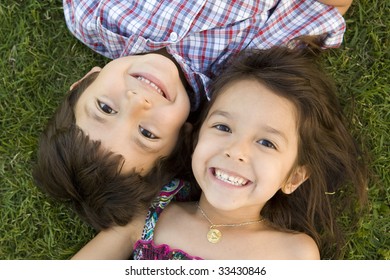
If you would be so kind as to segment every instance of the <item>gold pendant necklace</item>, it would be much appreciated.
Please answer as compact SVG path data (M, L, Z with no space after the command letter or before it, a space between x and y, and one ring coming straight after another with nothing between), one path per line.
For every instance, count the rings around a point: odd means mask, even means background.
M250 221L241 223L233 224L213 224L213 223L200 206L198 201L197 206L201 213L204 218L210 223L210 227L208 232L207 235L207 239L209 242L214 244L219 242L222 238L222 234L220 230L216 229L218 227L236 227L248 225L262 222L264 219L262 218L258 220L254 221Z

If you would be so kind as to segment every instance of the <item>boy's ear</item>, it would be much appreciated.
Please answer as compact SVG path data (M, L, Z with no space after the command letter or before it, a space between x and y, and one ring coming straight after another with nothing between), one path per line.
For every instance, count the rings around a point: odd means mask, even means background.
M187 122L185 123L184 124L184 130L186 135L188 135L192 133L193 125L191 123Z
M182 129L183 129L183 135L185 140L186 146L191 146L192 144L192 131L193 127L191 123L187 122L185 122Z
M306 166L300 166L296 168L295 169L288 180L286 184L281 188L284 193L286 194L290 194L294 192L299 186L309 178L309 173Z
M103 69L97 66L96 66L94 67L86 74L80 79L74 83L70 86L70 90L71 90L76 86L85 78L89 75L95 72L99 72Z

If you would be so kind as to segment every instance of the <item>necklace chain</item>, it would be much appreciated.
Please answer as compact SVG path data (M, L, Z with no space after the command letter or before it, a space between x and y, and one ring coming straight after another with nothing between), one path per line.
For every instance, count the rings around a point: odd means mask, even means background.
M200 206L198 202L197 205L197 206L201 213L204 218L209 222L211 227L213 228L218 227L236 227L243 226L256 223L259 223L263 221L263 218L259 219L259 220L243 222L242 223L230 224L214 224L207 215L204 211Z

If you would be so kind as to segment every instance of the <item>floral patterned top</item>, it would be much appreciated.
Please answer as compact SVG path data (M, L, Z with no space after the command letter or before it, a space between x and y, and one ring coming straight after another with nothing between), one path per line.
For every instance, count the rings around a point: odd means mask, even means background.
M135 260L188 260L201 259L201 258L192 256L181 250L177 249L173 249L167 244L156 245L153 240L155 227L160 215L164 209L175 197L175 195L181 195L185 194L189 188L188 182L176 179L163 187L159 195L152 204L147 215L143 232L140 240L135 243L132 258Z

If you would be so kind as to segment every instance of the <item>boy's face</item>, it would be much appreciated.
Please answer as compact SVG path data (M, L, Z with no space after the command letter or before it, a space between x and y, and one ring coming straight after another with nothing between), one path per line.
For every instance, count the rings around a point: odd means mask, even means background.
M190 102L186 91L179 77L178 69L172 61L162 55L154 54L123 57L112 61L103 68L94 82L82 93L75 107L76 124L93 140L100 140L105 148L123 156L125 160L122 172L129 171L135 169L142 174L148 172L158 158L169 155L175 146L180 129L187 119L190 109Z

